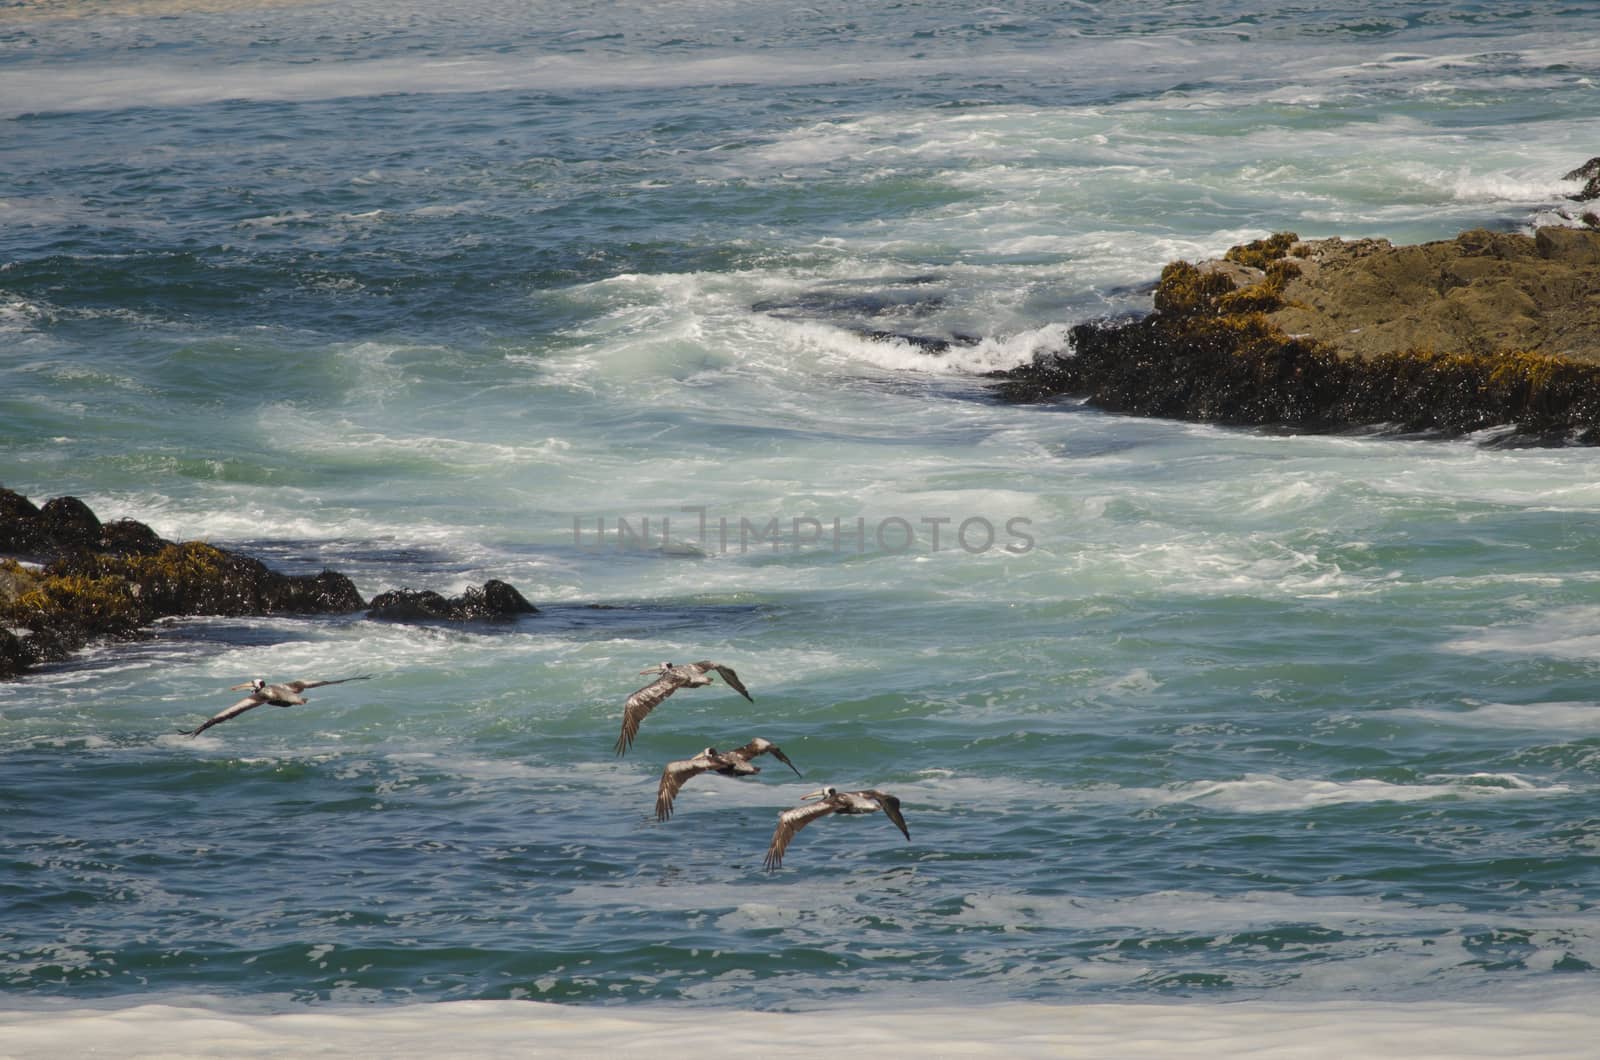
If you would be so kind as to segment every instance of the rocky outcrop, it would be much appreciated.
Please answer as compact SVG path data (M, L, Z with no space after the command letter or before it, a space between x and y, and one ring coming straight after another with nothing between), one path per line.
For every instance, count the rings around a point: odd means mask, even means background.
M0 490L0 562L0 678L15 676L43 662L61 660L95 639L135 637L158 618L185 615L339 614L358 611L368 606L348 576L327 569L315 575L285 575L253 558L195 541L178 543L163 539L146 525L129 519L103 523L79 499L60 496L39 507L17 492ZM374 616L401 620L506 618L536 610L515 588L498 580L450 600L428 592L384 593L374 601ZM387 613L376 615L385 598L399 598ZM431 598L408 609L404 601Z
M179 543L165 540L144 524L129 519L104 523L78 498L58 497L39 507L15 491L0 489L0 553L10 557L0 561L0 677L11 677L43 662L59 660L95 639L134 637L158 618L182 615L316 614L349 612L365 606L351 579L332 571L296 576L273 571L257 560L195 541ZM26 567L18 557L33 561Z
M1114 412L1323 431L1386 425L1402 430L1457 434L1504 426L1518 438L1546 443L1600 444L1600 231L1542 228L1533 236L1478 231L1419 247L1395 247L1382 240L1300 240L1290 232L1230 250L1221 262L1169 264L1155 291L1153 314L1133 322L1079 325L1070 332L1072 349L998 375L1000 396L1024 402L1071 394Z
M1567 197L1573 201L1584 202L1600 199L1600 157L1595 157L1564 175L1562 180L1571 181L1581 180L1586 182L1580 191Z
M1294 266L1295 274L1283 285L1280 307L1267 312L1267 320L1287 333L1314 340L1346 355L1367 356L1413 350L1481 354L1512 352L1535 353L1585 362L1600 362L1600 231L1546 226L1531 236L1508 232L1468 231L1451 240L1395 248L1385 240L1322 240L1294 242L1281 260Z
M514 587L502 581L491 579L480 588L468 588L459 596L447 598L434 591L403 589L386 592L374 597L367 613L368 618L396 621L509 621L522 614L537 613L537 609Z

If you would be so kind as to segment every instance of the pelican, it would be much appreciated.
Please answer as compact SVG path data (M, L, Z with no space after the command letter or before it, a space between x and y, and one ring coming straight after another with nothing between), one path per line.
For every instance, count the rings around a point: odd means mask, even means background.
M746 776L760 773L760 768L749 763L750 759L769 752L801 776L799 771L777 745L763 738L758 737L742 747L723 753L709 746L693 758L671 762L665 767L661 776L656 804L657 821L667 821L673 813L673 802L678 792L687 781L705 772L715 772L721 775Z
M657 705L681 687L702 687L713 683L707 673L714 670L732 688L749 700L754 701L732 668L710 661L702 661L681 665L665 662L641 671L640 674L657 674L657 679L648 685L635 691L626 699L621 731L615 746L616 753L621 756L631 745L642 721Z
M352 681L370 679L372 673L343 679L314 681L297 680L284 683L267 684L263 678L256 678L249 682L231 687L230 691L250 690L250 694L231 706L217 713L193 730L180 731L181 735L192 737L215 725L233 718L262 704L269 704L280 707L304 704L308 701L301 693L308 689Z
M909 831L900 810L901 802L897 797L874 789L844 792L830 786L802 796L802 805L781 812L765 860L765 866L769 871L776 870L781 864L784 852L796 833L812 821L833 813L849 815L867 814L881 810L909 841ZM805 800L815 798L822 801L804 804Z

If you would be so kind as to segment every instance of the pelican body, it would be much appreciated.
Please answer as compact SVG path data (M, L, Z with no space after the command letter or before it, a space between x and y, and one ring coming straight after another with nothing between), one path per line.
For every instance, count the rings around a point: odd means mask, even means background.
M267 684L263 678L256 678L249 682L231 687L230 691L250 690L249 695L227 708L217 713L193 730L179 731L183 735L193 737L213 726L238 716L260 705L266 704L281 707L306 704L307 700L301 693L312 688L360 680L370 679L373 675L367 674L343 679L306 681L298 680L282 683Z
M751 764L750 759L769 752L801 776L799 771L777 745L760 737L741 747L723 753L709 746L693 758L671 762L665 767L661 776L656 803L656 819L664 822L672 816L674 799L685 783L694 777L707 772L730 776L747 776L759 773L760 768Z
M752 698L732 668L708 660L679 665L666 661L641 671L641 675L656 674L656 680L632 693L625 702L621 731L615 745L616 754L622 755L632 744L642 721L656 706L680 688L697 688L712 684L710 672L718 673L727 685L752 702Z
M874 789L844 792L830 786L802 796L802 805L781 812L765 860L765 867L771 872L781 865L784 852L798 831L813 821L830 814L859 815L882 811L909 841L909 831L900 810L901 802L897 797ZM808 803L813 798L821 801Z

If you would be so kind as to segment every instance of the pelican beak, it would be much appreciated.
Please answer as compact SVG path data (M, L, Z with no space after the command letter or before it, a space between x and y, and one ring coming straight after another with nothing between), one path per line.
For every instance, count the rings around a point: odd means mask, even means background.
M250 689L254 688L253 682L247 682L230 687L229 691L237 691Z
M818 789L801 797L801 801L817 798L825 797L826 793L826 789Z

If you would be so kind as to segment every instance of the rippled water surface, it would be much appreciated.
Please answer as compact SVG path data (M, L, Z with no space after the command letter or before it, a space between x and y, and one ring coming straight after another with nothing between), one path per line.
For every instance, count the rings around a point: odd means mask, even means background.
M542 609L506 625L403 625L349 617L181 620L0 687L0 984L14 1003L204 994L281 1003L521 998L794 1009L847 1000L1468 999L1543 995L1584 985L1596 969L1600 477L1588 450L1498 449L1482 439L1287 436L1110 416L1075 404L998 405L981 374L1059 347L1074 322L1143 311L1160 265L1280 230L1413 241L1529 224L1569 189L1558 177L1594 152L1600 51L1587 4L1563 4L851 4L246 4L150 2L0 12L0 481L36 500L73 493L101 514L246 551L285 571L345 570L363 593L511 581ZM761 864L778 812L825 783L900 796L911 841L879 815L813 823L771 874ZM658 659L733 665L755 702L717 686L680 692L646 720L632 752L613 755L622 701ZM663 764L763 735L805 772L692 780L665 825L651 814ZM338 677L376 674L182 738L250 678Z

